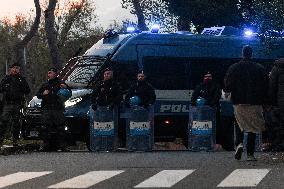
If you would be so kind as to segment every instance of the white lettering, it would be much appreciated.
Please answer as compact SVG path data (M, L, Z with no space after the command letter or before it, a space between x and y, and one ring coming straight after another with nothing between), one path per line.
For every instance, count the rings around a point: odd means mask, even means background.
M169 111L171 109L171 105L161 105L160 109L160 113L161 112Z
M181 105L172 105L171 112L181 112Z
M187 108L187 105L183 105L182 108L182 112L189 112L189 108Z

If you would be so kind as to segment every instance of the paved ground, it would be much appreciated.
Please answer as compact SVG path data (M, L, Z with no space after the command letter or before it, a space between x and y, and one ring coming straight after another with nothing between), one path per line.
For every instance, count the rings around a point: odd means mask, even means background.
M258 153L258 162L248 162L244 160L236 161L232 158L233 152L217 152L213 153L199 152L175 151L177 152L166 152L132 153L128 152L120 153L94 153L84 152L54 153L33 153L5 156L0 156L0 188L8 187L9 188L92 188L173 188L217 188L221 187L238 188L283 188L284 180L284 162L279 155Z

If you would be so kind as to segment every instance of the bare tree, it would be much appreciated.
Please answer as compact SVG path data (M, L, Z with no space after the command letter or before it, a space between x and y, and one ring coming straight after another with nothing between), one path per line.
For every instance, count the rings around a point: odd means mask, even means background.
M65 46L70 38L70 36L75 37L74 34L78 36L86 35L89 32L94 31L88 25L97 17L94 13L95 7L91 1L89 0L71 1L49 0L48 7L45 11L45 30L53 66L60 70L63 66L63 63L66 55L63 53Z
M145 22L145 18L144 17L142 8L141 8L139 0L133 0L133 4L135 11L136 14L138 19L138 28L142 30L146 30L148 29Z
M62 67L62 63L60 60L60 59L57 37L57 32L55 28L55 16L54 12L56 7L57 1L58 0L49 0L49 3L47 8L44 12L45 16L45 29L47 37L48 45L50 50L51 60L52 58L52 63L57 69L61 69Z
M27 45L29 42L37 32L39 27L41 14L41 9L40 5L39 0L34 0L34 2L36 10L36 16L34 20L34 22L30 29L30 30L24 38L15 45L16 53L16 60L21 66L23 70L23 73L25 76L26 72L25 57L24 50Z
M142 9L140 2L141 4L141 0L122 0L122 7L125 8L129 8L131 9L131 13L136 15L138 20L138 28L143 31L149 30L148 29L145 22L145 18L143 12L143 7Z
M158 24L162 27L161 28L160 32L172 32L176 30L177 21L177 17L168 11L168 4L164 1L166 0L122 0L121 5L122 3L122 8L124 8L129 9L131 14L135 14L137 16L138 20L137 27L141 30L148 30L148 26L150 28L154 23Z

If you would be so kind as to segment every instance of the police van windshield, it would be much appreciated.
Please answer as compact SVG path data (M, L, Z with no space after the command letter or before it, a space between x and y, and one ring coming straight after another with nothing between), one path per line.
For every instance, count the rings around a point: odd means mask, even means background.
M144 57L143 63L144 69L148 77L148 81L152 84L155 89L162 90L185 90L194 89L196 85L200 83L204 74L208 71L212 72L215 81L222 85L224 76L229 66L239 60L233 59L207 58L206 59L196 58L170 57Z
M76 63L71 69L72 69L70 75L66 78L66 82L70 87L75 88L81 88L86 87L91 80L99 69L103 63L106 59L106 57L90 56L84 56L80 58L79 58Z

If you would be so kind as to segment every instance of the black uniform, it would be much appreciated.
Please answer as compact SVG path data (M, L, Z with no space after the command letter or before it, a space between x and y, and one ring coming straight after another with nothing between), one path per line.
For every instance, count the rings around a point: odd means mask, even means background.
M154 89L148 82L144 80L145 81L138 81L133 85L130 88L125 98L126 102L129 102L129 100L132 96L136 96L140 97L141 101L141 106L148 107L149 105L154 103L156 99L156 97Z
M284 149L284 58L281 58L275 62L275 64L272 69L270 76L269 95L271 102L274 107L272 112L271 113L271 123L272 121L271 128L270 127L272 146L273 150L278 151L283 151Z
M56 93L61 89L60 84L66 84L58 78L54 78L43 84L37 93L37 97L42 100L41 106L42 110L42 115L44 127L43 130L43 135L44 147L46 151L55 151L59 149L65 150L66 145L65 128L64 124L65 122L65 118L63 113L64 111L64 100L63 102ZM44 90L49 90L49 93L47 95L43 95Z
M12 124L13 136L13 143L15 144L19 138L20 130L20 109L24 107L23 106L25 101L25 95L29 94L30 93L30 89L28 84L24 77L23 77L19 75L6 75L2 80L0 84L0 91L1 99L3 107L2 112L0 116L0 145L1 145L4 139L5 134L8 128L8 125Z
M196 104L196 102L199 96L205 99L206 100L205 105L216 108L216 143L219 144L224 145L225 141L224 143L223 134L224 134L221 126L219 123L220 123L220 112L219 114L220 107L219 102L221 95L221 90L218 84L213 81L211 81L207 83L202 83L196 87L192 95L191 99L191 103L194 107Z
M94 110L95 110L97 106L110 106L119 105L119 104L121 100L120 88L118 84L111 79L109 80L103 81L103 80L97 83L95 86L93 90L92 97L92 105Z
M192 105L196 105L196 100L197 102L198 97L201 97L205 99L206 101L206 105L208 105L214 107L219 106L219 100L221 96L221 91L218 85L212 81L208 84L202 83L196 87L192 95L191 99L191 103Z

